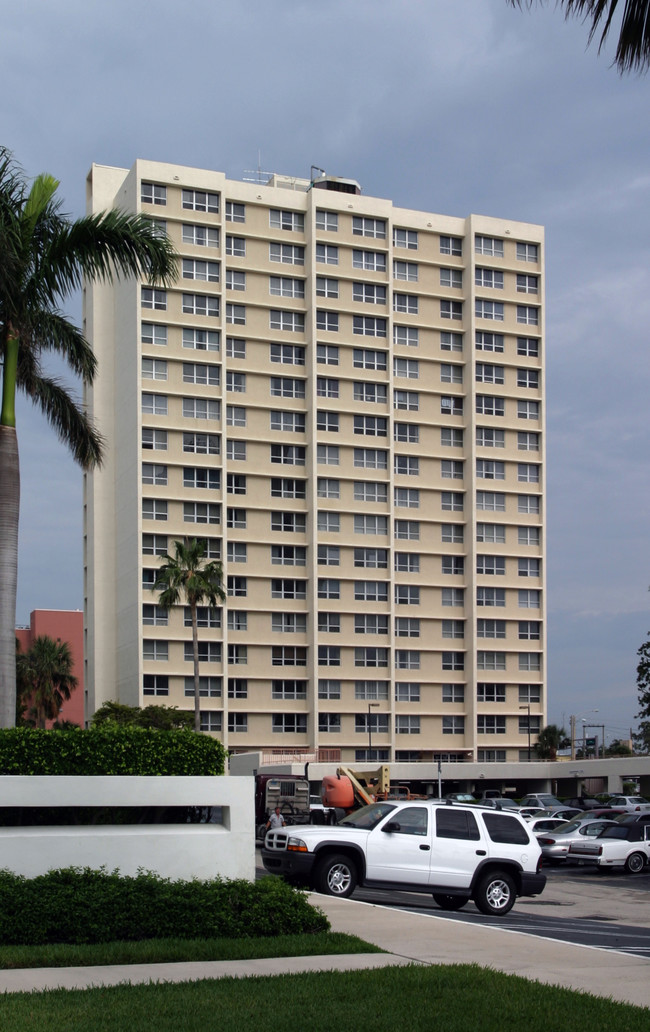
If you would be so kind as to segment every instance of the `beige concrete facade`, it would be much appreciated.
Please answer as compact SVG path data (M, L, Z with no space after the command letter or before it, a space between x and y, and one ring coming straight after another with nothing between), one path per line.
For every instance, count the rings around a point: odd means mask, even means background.
M86 287L85 327L99 360L99 377L86 402L107 440L107 462L86 480L86 650L89 713L110 698L137 705L156 701L191 709L191 665L183 606L166 619L149 587L162 553L180 536L206 538L211 556L222 560L230 598L216 625L201 629L204 725L233 750L333 750L332 759L512 761L527 758L530 714L532 743L545 718L543 229L535 225L474 215L459 219L396 207L391 201L334 189L349 182L271 177L268 182L238 182L215 172L139 160L130 171L94 165L88 177L88 211L115 205L160 220L182 256L177 284L163 292L135 283Z

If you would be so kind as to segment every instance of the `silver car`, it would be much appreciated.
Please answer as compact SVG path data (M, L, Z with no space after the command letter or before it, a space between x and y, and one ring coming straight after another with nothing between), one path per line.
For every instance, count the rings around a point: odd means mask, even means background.
M615 824L615 822L605 819L578 819L566 823L551 832L542 832L536 836L542 852L542 856L545 861L551 863L561 863L567 860L570 847L572 843L579 843L595 839L604 828Z

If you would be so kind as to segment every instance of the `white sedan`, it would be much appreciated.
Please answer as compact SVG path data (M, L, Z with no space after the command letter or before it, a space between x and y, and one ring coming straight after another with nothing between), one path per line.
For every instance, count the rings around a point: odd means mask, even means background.
M607 800L607 806L624 810L628 812L645 812L650 811L650 801L641 796L616 795Z
M641 873L650 861L650 824L636 822L631 824L614 824L604 828L600 835L590 842L577 843L573 841L569 848L568 859L596 864L601 870L610 867L622 867L629 873Z

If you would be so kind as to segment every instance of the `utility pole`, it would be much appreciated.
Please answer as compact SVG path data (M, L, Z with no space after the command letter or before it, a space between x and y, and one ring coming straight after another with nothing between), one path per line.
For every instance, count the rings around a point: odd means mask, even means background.
M570 727L571 749L571 761L573 762L575 759L575 742L576 720L576 715L571 713L570 718Z

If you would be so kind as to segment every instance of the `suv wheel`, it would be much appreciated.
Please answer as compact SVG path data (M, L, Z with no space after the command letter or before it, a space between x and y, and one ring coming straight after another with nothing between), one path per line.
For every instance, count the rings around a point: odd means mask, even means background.
M348 857L341 855L330 855L318 865L315 876L316 887L321 893L342 898L348 898L357 886L357 871L354 864Z
M484 877L478 884L474 897L477 908L484 914L494 916L503 916L508 913L514 904L516 897L515 883L509 873L501 871L494 871Z
M434 893L433 896L434 901L441 909L449 911L456 911L461 909L468 901L468 897L445 894Z
M643 854L639 852L635 852L628 856L624 865L626 872L634 874L641 873L645 865L645 858Z

